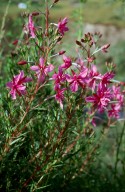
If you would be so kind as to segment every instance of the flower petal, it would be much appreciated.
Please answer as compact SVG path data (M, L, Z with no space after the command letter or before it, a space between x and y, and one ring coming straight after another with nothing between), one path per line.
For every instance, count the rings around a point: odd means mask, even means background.
M33 65L35 66L31 66L30 69L34 71L39 71L40 70L39 66Z

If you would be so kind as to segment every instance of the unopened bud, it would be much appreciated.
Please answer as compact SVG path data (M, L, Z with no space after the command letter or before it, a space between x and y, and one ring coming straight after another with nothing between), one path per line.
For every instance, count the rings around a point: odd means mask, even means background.
M63 51L63 50L59 52L59 55L63 55L66 51Z
M82 43L80 41L76 40L76 44L82 47L83 47Z
M92 61L96 58L93 57L89 57L91 58L87 58L87 60L89 63L94 62Z
M18 44L18 40L14 40L16 41L12 41L14 42L11 44L16 45Z
M110 44L105 44L107 45L102 46L102 51L106 53L108 48L109 48Z
M23 60L21 61L20 62L19 60L18 65L24 65L28 63L27 61Z
M93 41L90 41L89 46L92 47L94 43Z
M38 16L39 14L39 12L34 12L33 11L32 16Z
M84 42L84 39L82 37L81 42L85 43Z
M59 2L59 0L54 0L54 4L55 3Z

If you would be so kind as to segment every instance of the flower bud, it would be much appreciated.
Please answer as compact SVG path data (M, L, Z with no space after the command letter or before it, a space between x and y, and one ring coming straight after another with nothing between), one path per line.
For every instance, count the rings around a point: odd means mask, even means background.
M14 40L16 41L12 41L14 42L11 44L16 45L18 44L18 40Z
M32 16L38 16L39 14L39 12L34 12L33 11Z
M107 45L102 46L102 51L106 53L108 48L109 48L110 44L105 44Z
M81 42L77 40L76 39L76 44L82 47L83 46Z
M59 52L59 55L63 55L66 51L63 51L63 50Z
M92 61L96 58L92 57L88 57L90 58L87 58L87 60L89 63L94 62Z
M28 63L27 61L23 60L21 61L20 62L19 60L18 65L24 65Z
M56 3L60 1L58 0L54 0L53 4L54 3Z

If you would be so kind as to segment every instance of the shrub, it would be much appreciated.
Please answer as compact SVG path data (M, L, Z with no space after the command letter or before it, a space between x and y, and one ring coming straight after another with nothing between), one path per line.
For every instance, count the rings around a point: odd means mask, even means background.
M24 34L23 39L19 39L13 42L16 51L8 58L11 68L11 80L6 85L9 92L1 95L2 99L1 126L1 190L4 191L45 191L62 191L66 186L71 184L78 176L88 170L95 158L105 129L115 124L117 119L120 117L120 112L124 103L124 83L115 80L115 65L110 63L106 65L108 71L104 74L98 71L98 66L96 63L96 53L100 51L106 53L110 45L108 44L101 46L98 45L98 41L101 37L100 33L93 34L89 33L85 34L81 40L75 40L78 47L77 58L69 57L64 50L59 50L59 46L62 42L64 35L69 31L68 18L60 19L58 23L49 23L49 18L50 10L58 1L55 0L51 6L47 4L45 13L35 12L26 15L26 22L23 29ZM105 114L105 118L102 119L103 123L100 127L102 131L98 137L95 129L98 118L101 118L100 114ZM41 26L37 25L37 16L40 22L42 16L45 20L45 25Z

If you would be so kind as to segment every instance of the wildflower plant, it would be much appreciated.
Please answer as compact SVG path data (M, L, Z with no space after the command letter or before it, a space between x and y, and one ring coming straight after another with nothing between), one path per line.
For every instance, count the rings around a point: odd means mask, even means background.
M7 96L8 102L8 106L5 117L8 121L6 130L8 134L2 137L1 152L1 159L2 163L1 168L4 174L5 163L9 161L8 172L4 176L4 184L2 187L3 191L9 190L24 191L29 191L46 190L55 191L55 182L58 188L63 188L72 180L87 169L93 160L98 149L101 137L97 139L94 127L97 127L95 114L106 113L106 127L113 125L120 116L120 112L124 106L124 83L115 80L115 65L110 63L106 66L108 71L102 75L99 69L96 56L98 52L107 53L110 44L99 46L98 41L101 37L100 33L93 34L89 33L85 34L81 40L76 40L77 52L77 57L74 58L70 56L63 50L59 50L59 45L63 40L64 34L70 32L68 25L69 18L63 18L59 19L58 23L49 23L50 9L59 2L55 0L51 6L47 4L45 13L37 12L30 13L27 17L23 29L23 39L16 40L13 46L16 46L16 56L12 55L13 71L14 74L6 85L8 92ZM45 19L45 26L38 26L36 20L37 16L39 19ZM15 168L14 173L11 168L12 164ZM11 179L8 178L10 174Z

